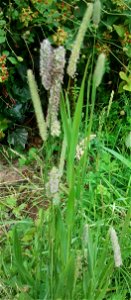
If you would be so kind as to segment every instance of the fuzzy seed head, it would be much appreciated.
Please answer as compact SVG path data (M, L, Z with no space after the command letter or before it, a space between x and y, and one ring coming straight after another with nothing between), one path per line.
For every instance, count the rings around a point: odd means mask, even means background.
M65 63L65 48L62 46L57 47L59 48L53 49L53 48L47 38L41 43L40 56L40 72L42 83L46 90L50 90L49 97L49 102L48 111L47 115L46 122L47 127L50 127L50 131L52 136L59 136L60 134L60 124L57 118L59 109L60 95L61 89L61 85L63 82L64 71Z
M85 34L91 18L93 11L93 5L91 2L88 6L84 16L80 27L75 41L72 50L71 55L69 59L69 63L67 69L67 73L69 76L73 78L75 76L77 65L77 63L79 59L81 46L84 39Z
M93 8L93 22L96 28L98 27L100 21L101 13L101 4L100 0L95 0Z
M114 96L114 90L112 90L109 101L107 112L107 116L108 118L109 114L111 107Z
M87 137L83 139L82 139L80 143L76 146L76 159L78 160L82 159L81 158L84 154L86 146L87 140L88 138ZM94 140L92 139L96 138L96 134L92 134L89 136L89 141Z
M50 193L53 194L57 193L59 188L59 172L58 168L54 167L53 167L49 174L49 183Z
M89 225L87 224L85 224L83 230L83 238L82 236L83 244L83 248L87 248L88 241L89 235Z
M98 87L100 84L102 80L104 74L105 68L105 63L106 57L104 53L101 53L98 58L96 64L96 66L94 72L93 78L95 85L95 87Z
M57 120L53 120L55 121L51 124L51 135L54 137L59 137L61 132L61 129L59 120L55 119Z
M56 81L56 78L61 84L63 81L64 72L65 62L65 48L62 46L60 46L56 49L54 49L53 54L53 63L52 76L52 78L53 76L52 81Z
M127 148L131 149L131 130L126 138L125 143L125 144Z
M118 240L117 234L114 228L112 227L111 226L109 233L110 233L110 237L112 245L112 247L114 254L114 259L115 265L116 267L120 267L122 264L121 250L120 247Z
M46 124L45 122L41 104L38 92L38 88L32 70L28 70L27 73L28 82L30 90L32 100L36 117L37 122L39 130L40 135L43 141L46 141L47 137L47 133Z
M42 82L43 85L46 90L49 90L51 86L52 82L52 75L53 57L53 49L48 39L46 39L41 43L40 52L40 74Z

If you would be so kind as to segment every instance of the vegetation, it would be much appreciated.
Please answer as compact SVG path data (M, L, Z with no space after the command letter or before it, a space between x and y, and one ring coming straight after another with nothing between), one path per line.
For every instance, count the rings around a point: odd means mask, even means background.
M131 123L130 113L131 70L130 0L125 1L109 0L97 0L87 3L83 0L79 1L33 0L22 1L14 0L8 4L3 1L0 10L0 83L1 87L0 120L0 227L0 299L19 300L76 300L80 299L85 300L127 300L131 298L131 228L131 177L130 173Z

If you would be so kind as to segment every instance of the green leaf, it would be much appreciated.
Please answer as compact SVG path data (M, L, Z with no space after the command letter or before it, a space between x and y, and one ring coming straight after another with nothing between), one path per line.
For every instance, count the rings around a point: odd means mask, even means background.
M0 117L0 130L4 131L5 130L8 128L9 120L8 120L5 118L1 116Z
M18 63L17 59L14 57L8 57L8 59L11 63L15 65L16 64Z
M110 153L116 158L122 162L125 166L131 169L131 161L130 161L127 159L122 155L113 150L106 147L103 147L104 150Z
M4 20L0 20L0 27L4 27L6 25L6 21Z
M8 109L7 113L9 117L13 118L14 119L15 117L15 120L22 121L23 121L23 108L22 103L19 103L17 104L10 109Z
M125 44L127 45L123 47L123 51L130 59L131 57L131 48L130 44Z
M130 59L131 57L131 47L128 47L127 51L126 52L127 55Z
M51 5L53 2L53 0L48 0L46 1L48 5Z
M5 36L5 31L2 29L0 29L0 36Z
M0 44L3 44L5 42L6 38L5 36L0 36Z
M69 116L68 116L65 103L64 99L64 95L62 93L61 99L61 103L60 107L61 111L62 123L66 139L67 143L68 147L70 143L71 133L71 120L69 120Z
M119 75L121 79L127 82L128 82L128 76L125 74L127 73L125 73L121 71L120 73L119 71Z
M19 166L21 167L27 164L28 161L25 155L24 157L20 157L18 160Z
M30 160L31 158L31 160L36 158L37 152L38 152L36 148L33 147L29 149L28 156Z
M119 36L119 37L124 38L125 30L124 26L120 25L113 25L114 28Z
M30 285L33 285L33 280L28 271L27 268L24 267L23 263L23 259L22 255L21 246L18 236L18 233L16 227L14 228L13 237L14 237L13 244L14 254L15 264L16 262L18 272L23 280L24 280L24 282Z
M131 82L130 82L125 85L123 87L124 90L131 92Z
M118 89L118 93L122 93L123 92L123 88L125 83L123 80L122 82L120 82Z
M17 60L20 62L23 62L23 58L21 56L17 56Z
M123 83L123 89L129 91L130 93L131 89L131 75L127 76L126 73L123 72L119 72L119 75L122 80L126 81L127 84L125 86Z
M20 293L17 299L20 300L26 300L24 299L29 300L33 300L32 296L31 298L27 293L21 292L23 293Z
M7 55L5 56L9 56L10 53L8 52L10 51L4 50L2 54Z
M90 56L89 58L86 65L82 82L80 89L80 90L78 98L76 105L76 107L73 120L72 129L72 133L70 143L70 149L68 159L68 180L71 184L73 177L74 162L75 156L76 146L78 141L79 129L81 123L82 115L82 110L84 98L85 78L86 80L87 71L89 64L90 60Z
M10 206L10 208L12 208L16 206L17 200L14 196L10 196L6 198L6 204Z

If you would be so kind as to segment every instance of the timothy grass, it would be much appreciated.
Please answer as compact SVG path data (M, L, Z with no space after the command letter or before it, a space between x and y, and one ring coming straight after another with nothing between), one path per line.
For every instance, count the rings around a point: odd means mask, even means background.
M126 150L121 153L118 149L110 148L101 126L96 134L96 138L90 142L89 137L96 127L100 125L94 116L94 112L96 93L96 85L89 80L92 74L88 75L89 60L86 66L73 117L70 111L70 100L67 93L63 93L61 97L61 120L63 128L63 132L60 138L62 146L54 143L53 139L49 138L43 146L35 155L32 162L33 166L39 166L40 172L35 178L41 177L39 181L23 183L23 190L27 192L22 199L24 205L27 201L29 205L20 208L19 196L22 191L13 186L9 191L7 198L2 195L0 203L1 216L0 273L1 280L0 287L0 299L23 299L68 300L88 299L86 300L119 299L130 299L131 293L131 279L130 275L131 267L130 255L131 251L130 228L131 205L130 200L130 165L129 156ZM117 233L120 246L123 264L119 268L115 266L114 257L109 234L110 225L114 227ZM48 174L53 165L58 167L60 174L59 190L53 194L47 194L46 185L49 181ZM78 162L76 158L76 147L81 137L86 138L85 143L84 154ZM82 113L86 87L88 81L88 88L91 92L87 94L86 118L83 123ZM37 211L34 220L30 212L30 207L35 207ZM31 196L31 189L37 191L37 195ZM107 118L104 114L103 125L107 123ZM52 156L55 149L57 155ZM12 209L9 204L12 200Z

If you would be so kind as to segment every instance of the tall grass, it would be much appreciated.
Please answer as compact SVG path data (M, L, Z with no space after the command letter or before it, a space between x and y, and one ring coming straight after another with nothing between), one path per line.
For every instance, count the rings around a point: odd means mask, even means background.
M130 162L120 154L113 150L100 144L96 151L101 153L95 157L101 162L90 171L90 138L92 131L94 119L94 112L97 88L101 83L104 72L104 62L105 58L103 54L98 59L95 68L89 68L91 61L90 56L87 62L73 116L70 109L70 100L67 92L62 92L60 105L61 119L63 131L62 138L61 152L57 161L59 173L59 189L56 193L48 195L50 202L47 209L39 209L39 213L35 222L19 222L15 225L13 225L8 238L11 251L11 254L9 259L2 254L1 259L1 267L7 279L7 286L2 282L1 299L20 299L35 300L39 299L44 300L72 300L85 299L89 300L120 299L126 299L130 293L130 276L124 258L126 256L128 265L129 256L126 252L125 245L129 246L129 230L131 211L131 205L128 203L125 210L123 208L124 204L129 197L130 183L128 179L128 186L125 193L115 187L115 178L114 171L108 169L106 174L106 169L104 165L109 160L108 168L112 167L112 156L126 168L130 168ZM121 251L123 266L116 266L114 259L114 255L111 243L109 230L110 226L115 226L118 231L118 240ZM37 121L42 133L43 141L47 138L46 126L45 121L42 115L42 110L35 85L35 98L32 90L35 112L37 111ZM45 188L43 195L43 203L46 196L46 188L48 168L52 163L49 158L49 151L52 139L48 138L44 147L44 154L43 161L45 164L43 185ZM78 161L76 157L76 148L79 143L79 138L82 130L85 142L83 155ZM86 110L84 123L82 118L83 106L86 101ZM123 215L120 227L119 225L120 220L119 215L122 211ZM5 249L9 255L7 244L5 241ZM114 186L111 180L112 172L113 174ZM102 159L106 152L105 163ZM41 117L39 121L39 114L38 109L39 107ZM45 126L41 128L40 120ZM28 71L28 77L33 74ZM10 284L11 291L7 290ZM115 210L117 205L118 214ZM117 165L117 172L120 166Z
M10 282L13 287L11 299L48 299L52 300L65 299L73 300L82 299L92 300L113 299L110 295L115 295L119 297L119 286L120 278L124 277L129 291L129 275L124 267L115 268L115 264L109 234L109 225L112 225L113 219L108 220L108 224L106 224L105 217L105 213L103 213L103 219L99 218L99 221L93 224L91 220L91 209L96 210L95 205L95 195L92 189L87 197L91 196L86 203L90 207L85 207L84 201L85 185L86 177L89 180L88 168L90 151L90 143L89 138L92 131L93 119L97 85L95 84L94 75L88 74L90 57L87 62L74 114L71 118L68 94L61 93L61 115L63 130L63 143L61 150L59 166L60 174L60 184L58 193L51 197L48 209L40 209L38 218L32 226L28 225L22 226L20 222L12 229L12 233L10 239L12 254L13 266L11 260L8 269L9 274L14 274ZM79 142L80 127L83 126L82 119L82 111L85 98L86 82L88 82L88 87L91 91L91 96L90 101L91 109L86 108L86 115L85 126L83 129L85 140L84 154L78 162L76 158L76 147ZM122 232L120 236L120 244L123 256L124 242L125 234L128 235L130 219L130 206L122 224ZM104 147L104 150L113 155L124 164L129 167L127 160L113 150ZM127 288L121 291L121 299L125 299L126 292ZM111 183L103 176L103 180L111 190ZM50 145L50 139L45 146L47 150ZM89 106L89 95L87 92L87 106ZM16 286L14 289L13 280L15 280ZM115 191L117 198L120 193ZM88 214L84 213L87 209ZM87 79L92 77L91 81ZM117 283L113 283L115 279ZM97 200L99 203L99 196ZM101 205L97 203L97 206ZM30 234L32 238L29 238Z

